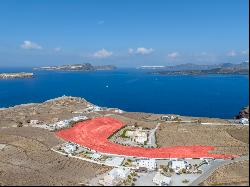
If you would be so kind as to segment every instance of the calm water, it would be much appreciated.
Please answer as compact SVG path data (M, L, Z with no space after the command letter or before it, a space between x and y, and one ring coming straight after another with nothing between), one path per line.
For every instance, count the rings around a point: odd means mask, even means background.
M0 80L0 107L6 107L24 103L36 102L40 102L63 95L78 96L82 97L95 104L100 106L115 107L128 111L137 111L157 113L172 113L184 115L216 117L225 118L231 118L237 114L242 107L248 105L249 87L248 83L249 81L248 76L233 76L214 75L204 76L170 76L148 75L143 71L135 70L122 69L114 71L84 72L63 72L35 71L36 78L30 79ZM8 72L21 71L21 69L0 69L0 72ZM25 71L33 71L27 69Z

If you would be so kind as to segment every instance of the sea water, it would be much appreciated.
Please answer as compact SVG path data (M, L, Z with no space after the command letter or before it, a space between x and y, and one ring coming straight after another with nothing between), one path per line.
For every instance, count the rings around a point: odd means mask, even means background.
M167 114L175 114L193 116L218 117L221 118L233 118L244 107L248 105L249 90L249 77L245 75L200 75L196 76L186 75L171 76L159 75L150 75L146 70L126 69L120 69L109 71L79 72L45 71L35 71L31 69L26 69L19 68L15 69L0 69L0 72L18 72L23 71L30 72L34 72L35 78L25 79L0 80L0 107L9 107L19 104L40 102L64 95L82 97L94 104L105 107L116 107L126 111L132 111Z

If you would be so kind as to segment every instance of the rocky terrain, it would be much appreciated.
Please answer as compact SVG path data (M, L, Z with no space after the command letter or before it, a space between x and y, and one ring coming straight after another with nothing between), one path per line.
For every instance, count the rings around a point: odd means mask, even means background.
M80 98L66 97L62 97L57 99L47 101L43 103L20 105L6 109L2 108L0 111L0 185L78 185L81 183L85 183L88 179L93 177L110 169L110 168L75 159L69 158L56 153L50 150L54 146L63 142L62 140L55 136L53 132L39 128L34 128L30 123L31 120L38 120L40 125L41 124L51 123L70 118L74 116L73 111L75 111L86 108L88 102Z
M242 118L246 118L249 119L249 106L248 106L244 108L243 108L235 118L238 119Z
M248 186L249 184L249 161L238 161L222 167L217 170L206 180L202 183L199 185L204 186L235 186L233 185L240 186Z
M237 126L237 127L229 125L205 125L207 126L201 125L188 125L172 124L167 125L163 125L157 130L156 135L157 139L157 143L159 147L167 146L180 145L178 146L185 145L210 145L216 147L215 153L230 154L243 155L247 155L249 152L249 143L245 141L249 136L248 134L249 130L249 126Z
M37 128L21 127L23 128L8 128L0 130L0 143L5 146L0 151L0 185L72 185L78 185L100 173L107 171L110 168L94 164L76 159L69 158L56 153L50 150L51 147L57 145L62 142L49 131Z

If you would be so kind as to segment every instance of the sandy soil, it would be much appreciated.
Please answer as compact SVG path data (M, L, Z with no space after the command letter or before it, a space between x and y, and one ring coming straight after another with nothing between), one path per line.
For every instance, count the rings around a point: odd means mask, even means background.
M206 186L218 185L225 186L231 186L235 185L240 186L248 186L249 184L249 161L239 161L241 162L236 162L222 167L218 169L206 180L202 183L199 185Z
M20 128L13 128L5 129L0 131L0 143L7 145L0 152L0 184L3 185L77 185L94 177L98 174L102 173L110 169L110 168L98 165L72 158L69 158L54 152L49 149L53 146L63 142L55 137L53 133L38 128L22 127Z
M157 139L157 145L161 147L165 146L182 145L208 145L216 147L218 149L213 153L245 155L249 153L249 145L246 140L249 136L249 126L231 126L223 125L225 126L199 125L192 125L170 124L162 124L158 129L156 133Z

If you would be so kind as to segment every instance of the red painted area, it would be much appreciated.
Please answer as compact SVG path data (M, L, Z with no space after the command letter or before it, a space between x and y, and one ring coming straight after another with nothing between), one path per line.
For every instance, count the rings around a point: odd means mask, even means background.
M70 141L91 149L104 153L114 154L128 156L132 156L150 158L204 158L231 158L236 156L231 155L213 154L209 154L208 151L214 150L214 146L175 146L159 148L144 148L128 146L125 146L113 143L108 140L108 137L121 128L126 125L120 121L116 119L109 117L100 117L78 123L74 127L56 132L56 135L66 140L66 141Z

